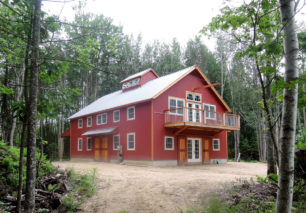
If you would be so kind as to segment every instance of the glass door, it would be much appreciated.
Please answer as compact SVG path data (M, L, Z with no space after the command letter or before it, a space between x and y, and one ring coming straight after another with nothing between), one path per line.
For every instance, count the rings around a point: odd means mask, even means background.
M188 110L187 111L188 121L193 122L201 122L201 104L194 103L188 102L187 105Z
M188 147L188 162L201 162L201 139L192 138L188 138L187 149Z

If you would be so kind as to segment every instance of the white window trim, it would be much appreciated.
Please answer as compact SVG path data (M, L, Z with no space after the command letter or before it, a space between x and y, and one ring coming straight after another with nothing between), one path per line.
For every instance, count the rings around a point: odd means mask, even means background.
M217 110L216 105L203 103L203 108L205 119L216 120L217 118ZM205 105L210 106L208 107L213 106L214 106L215 110L215 118L211 118L210 116L208 117L206 117Z
M117 110L113 111L113 122L115 123L120 122L120 110ZM118 121L116 121L114 120L115 116L114 117L115 112L119 112L119 117Z
M136 147L136 138L135 133L127 133L127 150L131 151L135 151ZM129 142L128 138L129 140L129 135L134 135L134 148L132 149L129 148Z
M214 138L213 137L212 142L213 151L220 151L220 139L218 138ZM218 149L215 149L214 146L214 142L215 140L218 141Z
M78 128L83 128L83 119L81 117L79 120L78 118ZM82 126L79 125L80 124L80 119L82 122L81 121Z
M106 124L107 124L107 113L101 113L103 114L98 114L96 117L96 124L99 125ZM106 115L106 121L104 124L103 121L103 115ZM98 116L101 116L101 123L99 124L98 121Z
M92 116L88 116L90 117L87 117L86 121L87 127L92 127L92 120ZM91 125L88 125L88 119L90 119L91 121Z
M202 94L188 91L186 91L186 97L185 97L187 102L191 102L200 103L202 102ZM187 95L189 94L192 94L193 96L193 100L187 99ZM196 101L195 98L196 95L200 96L201 101L200 99L200 101Z
M171 99L175 99L176 101L179 100L183 101L183 108L185 105L185 99L175 97L171 96L169 96L168 99L168 106L169 112L168 110L169 114L170 114L182 116L184 115L184 108L183 110L183 114L180 114L176 112L171 112L170 105L170 101Z
M87 151L91 151L92 149L92 138L91 137L87 137L86 142L86 149ZM88 146L88 142L89 138L91 141L91 147L89 150Z
M78 138L78 140L76 141L78 141L77 145L77 149L78 151L82 151L83 149L83 139L82 138ZM82 144L82 148L80 149L79 150L79 146L80 140Z
M167 150L174 150L174 137L170 136L165 136L164 139L164 149ZM172 140L172 148L167 148L166 145L167 138L171 138Z
M132 107L128 107L127 110L127 120L135 120L136 115L135 106L130 106ZM129 118L129 114L128 110L130 109L133 108L134 110L134 117L133 118Z
M120 144L120 134L116 134L118 135L114 135L113 138L113 150L118 150L119 150ZM114 145L115 145L115 139L114 141L115 136L118 136L119 137L119 141L118 148L116 149Z

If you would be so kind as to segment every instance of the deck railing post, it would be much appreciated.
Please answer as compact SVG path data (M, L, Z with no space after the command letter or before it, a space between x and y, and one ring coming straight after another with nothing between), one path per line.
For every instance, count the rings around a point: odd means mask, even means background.
M225 123L226 116L225 118L226 114L224 112L223 117L223 126L227 125Z

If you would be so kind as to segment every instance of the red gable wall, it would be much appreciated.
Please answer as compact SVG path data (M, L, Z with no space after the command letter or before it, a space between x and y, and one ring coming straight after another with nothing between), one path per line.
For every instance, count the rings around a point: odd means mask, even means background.
M140 81L140 85L143 85L149 81L157 78L157 76L151 71L148 72L142 76L141 77Z
M164 125L165 118L164 117L164 110L168 109L168 104L169 102L168 97L170 96L180 98L185 100L185 107L186 105L186 91L192 92L193 88L199 87L207 84L200 75L196 72L198 71L194 71L182 79L158 97L154 102L154 160L177 160L178 151L177 153L178 143L176 137L175 139L176 143L175 144L174 150L164 150L164 136L174 136L173 131L165 128ZM194 92L202 94L202 99L201 108L203 111L203 103L216 105L216 111L222 113L227 112L225 107L210 88L203 88L205 89L200 89ZM226 133L225 131L214 137L205 137L211 141L212 138L220 138L220 147L221 151L217 152L211 153L210 157L223 158L227 158L227 145L225 140L226 138ZM210 142L210 151L213 152ZM196 137L203 137L203 135L195 136ZM202 133L205 134L205 132Z

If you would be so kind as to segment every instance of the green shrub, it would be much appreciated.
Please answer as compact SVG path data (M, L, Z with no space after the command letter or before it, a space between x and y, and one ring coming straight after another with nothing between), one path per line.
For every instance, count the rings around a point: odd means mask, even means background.
M0 184L7 186L9 190L16 191L17 189L19 180L19 158L20 152L19 148L15 147L12 147L8 145L2 141L0 141ZM54 170L54 166L45 158L47 157L43 155L39 172L39 176L37 178L37 182L42 176L49 175ZM23 170L23 185L25 185L26 175L26 148L24 151L23 165L24 163ZM37 150L36 159L40 159L40 154Z

